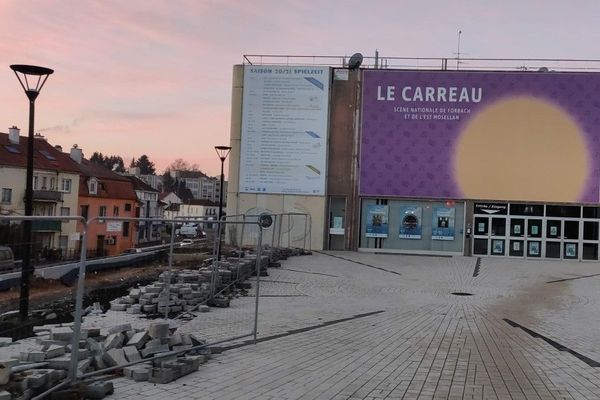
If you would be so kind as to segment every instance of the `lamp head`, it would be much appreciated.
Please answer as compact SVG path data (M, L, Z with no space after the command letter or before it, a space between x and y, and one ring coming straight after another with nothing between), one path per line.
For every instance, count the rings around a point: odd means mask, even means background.
M218 155L222 162L224 162L228 155L231 149L231 147L229 146L215 146L215 149Z
M16 64L9 66L15 73L29 100L33 101L37 98L49 75L53 73L53 70L45 67L36 66L19 64Z

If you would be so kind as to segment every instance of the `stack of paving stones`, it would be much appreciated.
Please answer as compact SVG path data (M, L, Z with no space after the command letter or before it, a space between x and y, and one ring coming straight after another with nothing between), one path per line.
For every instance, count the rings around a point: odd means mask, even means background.
M138 363L122 368L123 375L136 381L149 381L155 383L168 383L196 370L211 357L210 348L190 350L192 347L204 345L204 342L192 334L178 332L170 323L156 320L146 329L133 329L130 324L117 325L102 331L98 328L82 328L78 352L78 374ZM71 365L73 332L71 324L35 326L37 349L21 353L20 357L0 360L0 400L19 399L28 399L55 386L65 378ZM69 390L83 390L91 393L85 398L101 398L113 392L112 384L104 382L87 385L85 389L77 388ZM143 361L159 355L166 355L156 360Z

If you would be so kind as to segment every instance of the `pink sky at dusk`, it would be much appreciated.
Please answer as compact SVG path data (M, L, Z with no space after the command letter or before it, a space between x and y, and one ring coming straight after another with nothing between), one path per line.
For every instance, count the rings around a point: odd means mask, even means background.
M0 53L4 66L0 68L0 131L7 132L9 126L16 125L26 134L28 127L28 101L8 65L29 63L55 69L36 103L36 130L67 150L76 142L88 158L94 151L122 156L126 162L145 153L156 163L159 173L177 157L198 165L211 176L219 173L220 163L212 146L229 143L231 84L232 66L243 62L242 54L350 55L356 51L371 56L377 48L382 56L454 57L458 29L463 31L461 50L468 57L598 58L600 2L594 1L565 2L561 1L368 1L204 1L200 0L154 1L5 0L0 3Z

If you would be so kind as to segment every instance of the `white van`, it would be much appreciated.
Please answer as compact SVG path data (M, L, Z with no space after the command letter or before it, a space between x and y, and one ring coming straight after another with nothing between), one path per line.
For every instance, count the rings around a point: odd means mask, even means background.
M200 231L197 224L188 223L184 223L178 231L177 234L181 236L191 237L195 237L198 236L199 231Z

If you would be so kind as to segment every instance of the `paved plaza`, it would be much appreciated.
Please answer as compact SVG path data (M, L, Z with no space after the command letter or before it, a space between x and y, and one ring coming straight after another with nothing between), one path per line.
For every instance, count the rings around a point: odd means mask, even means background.
M259 344L237 343L214 357L198 371L169 384L137 383L123 378L115 379L115 399L236 399L336 399L600 399L600 265L592 263L559 262L460 257L430 257L343 252L329 252L291 258L282 262L282 269L271 269L260 285ZM182 326L182 330L202 333L217 341L219 333L210 331L219 325L224 337L251 329L254 297L234 299L231 309L213 311Z

